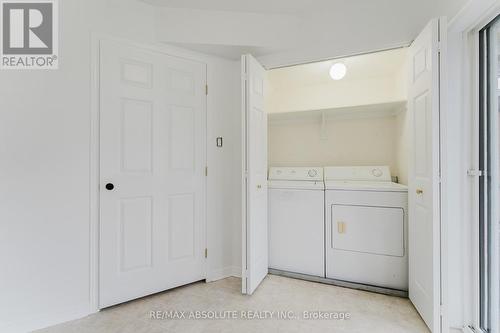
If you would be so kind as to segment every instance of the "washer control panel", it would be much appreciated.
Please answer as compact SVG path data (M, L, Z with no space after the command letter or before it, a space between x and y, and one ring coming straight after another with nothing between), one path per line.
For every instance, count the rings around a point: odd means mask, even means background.
M299 180L322 181L323 179L323 168L319 167L271 167L269 170L269 180Z

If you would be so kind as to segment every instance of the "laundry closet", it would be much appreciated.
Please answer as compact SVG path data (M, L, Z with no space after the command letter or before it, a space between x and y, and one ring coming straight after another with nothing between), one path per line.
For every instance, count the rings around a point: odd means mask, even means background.
M251 295L268 273L409 298L430 328L435 329L439 325L440 279L440 203L439 198L440 176L440 127L441 51L439 47L439 20L433 20L409 47L400 48L316 62L266 69L251 55L242 56L243 159L242 292Z
M408 289L407 202L408 135L407 106L407 48L391 50L270 70L267 77L268 87L265 102L268 115L268 180L269 267L271 273L292 276L405 296Z

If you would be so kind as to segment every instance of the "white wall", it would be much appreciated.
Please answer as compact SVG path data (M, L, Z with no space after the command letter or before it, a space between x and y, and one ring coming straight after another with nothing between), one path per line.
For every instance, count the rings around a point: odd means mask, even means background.
M393 176L405 176L407 182L407 170L402 170L407 164L400 165L401 160L399 156L400 150L407 149L400 141L401 133L399 117L403 117L403 112L395 116L386 116L340 117L334 117L326 119L326 126L322 127L321 119L317 117L293 119L270 120L268 131L268 160L270 166L338 166L361 165L389 165Z
M243 176L243 134L242 130L243 118L242 97L242 92L241 61L238 61L238 83L236 86L240 92L238 95L238 110L235 114L236 116L234 120L234 132L236 133L235 144L233 152L233 162L232 167L234 172L233 175L233 191L232 193L236 201L233 212L234 216L234 222L232 227L233 231L233 241L232 245L233 261L233 276L241 277L242 271L242 233L243 221L242 217L243 209L243 194L242 180Z
M240 167L241 163L240 146L240 66L239 62L213 58L210 62L208 77L210 82L208 100L209 105L208 134L208 173L207 210L209 222L208 229L208 253L209 267L207 280L211 281L229 276L241 274L241 259L239 254L241 250L241 242L238 247L234 245L241 233L241 224L240 207L241 203L239 187L241 176ZM216 147L216 137L223 137L223 148Z
M272 84L269 96L266 100L266 106L270 113L277 113L327 109L341 107L347 107L355 105L367 105L403 101L406 99L406 92L401 91L399 82L392 78L382 78L370 78L359 80L343 82L341 81L323 84L308 86L287 87L279 84Z
M153 24L154 8L133 0L60 0L60 69L53 71L3 71L0 76L0 213L0 262L3 268L0 277L0 332L26 331L82 316L95 310L91 305L90 240L90 198L91 180L90 175L91 81L91 32L104 33L144 43L155 43L155 33ZM218 201L212 204L208 223L214 223L209 239L211 251L209 276L215 277L232 264L230 231L234 223L231 205L223 206L221 202L230 201L234 193L233 184L224 181L233 171L226 161L231 161L235 133L230 122L232 112L239 111L238 96L240 92L234 79L239 69L235 63L201 55L191 54L208 63L208 78L211 92L208 99L209 125L209 147L214 147L216 136L226 136L226 147L216 152L209 148L210 161L215 178L209 177L209 188L216 188L218 192L207 196Z
M396 117L396 127L397 131L396 136L396 154L397 158L398 172L399 182L403 184L408 185L408 173L409 153L411 128L410 117L408 117L408 113L405 107Z
M3 269L0 278L0 331L31 329L86 314L90 311L89 232L89 193L90 87L90 27L95 24L96 29L118 32L145 40L150 40L153 33L146 17L148 9L141 5L127 2L128 11L124 10L125 2L115 1L88 1L66 0L60 2L60 69L56 71L3 71L0 76L1 97L0 102L1 181L0 194L1 202L0 219L1 223L0 258ZM134 24L124 22L133 17Z

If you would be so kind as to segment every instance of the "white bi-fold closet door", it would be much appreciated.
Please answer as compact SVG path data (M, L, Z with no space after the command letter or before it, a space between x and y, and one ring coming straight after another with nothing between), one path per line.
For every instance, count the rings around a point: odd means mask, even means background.
M205 278L205 176L206 154L206 65L129 45L107 40L100 43L100 263L99 306L102 308Z
M429 23L412 44L409 51L409 72L408 83L409 87L408 106L409 115L412 123L412 142L409 148L409 247L409 297L432 332L441 332L440 251L441 246L440 235L440 117L442 76L441 67L444 57L439 45L446 45L441 35L446 29L442 19L434 19ZM243 127L244 135L244 188L243 192L244 202L242 250L243 254L243 293L252 294L267 273L267 251L268 247L267 224L267 204L265 197L266 182L264 169L267 155L267 135L264 127L267 121L267 117L263 108L265 93L265 70L251 55L242 56L243 107L244 115Z
M242 77L243 149L244 153L243 160L243 209L242 262L242 292L246 294L252 294L268 273L268 226L267 220L268 216L267 173L267 114L264 108L267 72L252 55L242 55Z
M432 332L441 332L441 265L440 180L440 112L442 100L441 88L444 84L441 73L444 55L440 45L446 45L443 34L446 29L445 19L434 19L425 28L414 41L409 50L409 73L408 110L412 125L412 129L409 164L409 293L410 299Z

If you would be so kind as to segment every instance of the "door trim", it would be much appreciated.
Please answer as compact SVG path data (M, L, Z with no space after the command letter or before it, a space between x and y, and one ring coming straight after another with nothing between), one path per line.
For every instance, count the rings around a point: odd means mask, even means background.
M241 265L242 269L241 280L241 288L242 294L247 294L247 132L246 128L247 120L247 114L246 110L247 106L246 95L247 75L246 66L246 61L242 60L246 58L242 58L240 70L245 75L241 75L241 154L242 152L241 159L241 189L242 193L241 200L241 216L242 220L241 241L241 245L242 249L241 254Z
M447 42L448 44L447 36L448 22L446 17L440 17L438 21L438 59L439 65L438 100L439 110L437 127L439 131L437 141L438 139L438 196L437 200L438 204L439 234L439 264L438 281L440 313L439 322L439 327L441 332L446 332L448 326L448 313L447 309L448 305L447 291L444 285L448 279L448 249L447 244L448 234L447 229L448 225L445 218L445 209L443 209L443 203L446 196L445 186L446 186L447 177L443 171L443 166L446 154L446 134L445 130L446 122L446 110L447 102L445 96L447 84Z
M208 84L208 79L207 70L208 64L199 57L193 56L188 51L184 52L173 47L151 44L147 44L133 41L101 33L91 33L90 40L91 59L90 68L90 118L89 153L90 157L89 176L89 185L90 190L89 195L90 202L89 213L90 219L89 230L89 311L92 313L100 311L99 300L99 295L100 291L99 280L100 273L99 269L100 249L100 43L105 40L117 42L125 45L163 54L174 57L200 63L205 65L205 84ZM207 211L205 208L205 213L201 222L204 229L204 235L201 246L202 249L208 247L207 231L208 227ZM207 164L208 158L208 117L206 117L205 124L206 129L205 134L205 144L203 148L205 151L205 165ZM207 207L207 196L208 186L207 177L205 177L204 195L205 207ZM203 274L206 279L208 268L208 261L206 258L203 265ZM205 95L205 109L208 114L207 94Z
M278 62L272 65L263 66L267 70L298 66L300 65L313 64L319 62L329 61L333 61L345 58L353 57L363 55L367 55L387 51L400 49L404 48L408 48L411 44L412 40L397 43L380 48L374 49L370 49L366 51L363 51L351 53L346 53L330 57L309 57L306 59L299 61L290 61Z

